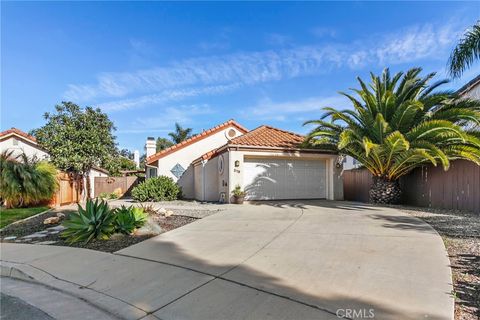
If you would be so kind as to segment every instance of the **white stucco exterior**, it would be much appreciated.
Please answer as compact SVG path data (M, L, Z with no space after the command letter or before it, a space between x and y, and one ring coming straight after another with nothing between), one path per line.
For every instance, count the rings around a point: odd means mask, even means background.
M206 153L224 145L232 138L243 134L243 132L233 125L229 125L224 128L197 140L175 151L170 153L151 163L147 164L147 178L154 174L149 168L156 168L156 176L166 176L171 178L178 183L182 190L184 198L196 198L200 191L198 184L195 184L194 166L192 164L193 161ZM182 166L185 171L178 179L171 171L176 164ZM207 167L208 172L215 171L212 164ZM219 194L213 189L210 193ZM230 130L234 130L235 134L233 136ZM226 137L230 131L230 137ZM215 200L218 201L218 196Z
M338 200L343 199L343 181L341 177L342 168L336 166L336 162L337 156L330 154L308 153L295 151L290 152L282 151L242 150L244 151L229 150L207 161L196 162L194 166L195 198L202 201L219 201L223 194L227 202L230 202L232 193L236 185L239 185L244 191L247 187L245 180L245 159L268 159L274 161L277 159L286 159L290 160L295 159L303 160L320 161L325 162L326 178L325 186L326 190L325 199ZM223 169L223 173L220 173L218 162L221 156L225 164Z
M24 153L30 158L34 158L35 157L40 160L49 160L49 154L40 148L37 143L19 135L14 134L10 134L0 138L0 152L9 151L13 151L13 156L17 156Z

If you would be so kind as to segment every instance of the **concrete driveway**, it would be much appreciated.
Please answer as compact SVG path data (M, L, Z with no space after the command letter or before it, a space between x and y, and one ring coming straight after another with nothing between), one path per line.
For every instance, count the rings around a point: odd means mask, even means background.
M368 318L374 315L378 319L453 319L453 305L450 266L441 237L428 225L397 210L343 202L320 201L260 203L240 206L231 205L228 210L120 251L119 254L161 262L205 273L215 277L156 312L161 319L209 319L213 318L234 319L252 319L279 318L280 314L291 313L294 318L335 318L339 315L349 318Z
M394 209L373 207L354 203L325 201L282 202L241 205L228 205L226 210L112 254L63 247L7 244L2 244L2 261L44 283L79 296L118 316L130 319L247 319L337 319L342 317L350 319L453 319L453 301L449 261L442 241L436 232L423 222ZM10 269L7 274L20 273L15 269Z

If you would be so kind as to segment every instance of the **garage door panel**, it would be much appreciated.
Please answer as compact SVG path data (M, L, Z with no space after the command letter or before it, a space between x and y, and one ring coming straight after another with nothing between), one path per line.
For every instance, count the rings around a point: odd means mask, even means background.
M244 164L244 180L245 190L247 194L246 198L250 200L298 199L326 198L326 164L324 160L318 160L314 161L293 159L280 159L276 160L268 159L245 159Z

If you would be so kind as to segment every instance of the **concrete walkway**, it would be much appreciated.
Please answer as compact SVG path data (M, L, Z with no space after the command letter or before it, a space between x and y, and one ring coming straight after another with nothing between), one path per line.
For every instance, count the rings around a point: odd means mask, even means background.
M353 319L369 318L382 319L453 319L453 300L449 262L441 239L436 232L423 222L393 209L373 207L343 202L313 201L302 203L266 203L237 206L226 206L227 210L130 247L113 254L61 247L11 244L2 244L2 274L16 277L28 277L86 299L117 316L128 319L138 319L144 317L166 319L337 319L341 317Z

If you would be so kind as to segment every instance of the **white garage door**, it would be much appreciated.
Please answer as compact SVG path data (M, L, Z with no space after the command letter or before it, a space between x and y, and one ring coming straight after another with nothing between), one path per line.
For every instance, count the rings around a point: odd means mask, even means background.
M244 180L245 190L247 194L245 199L252 200L308 199L322 198L326 198L326 162L321 160L273 159L245 159L244 164Z

